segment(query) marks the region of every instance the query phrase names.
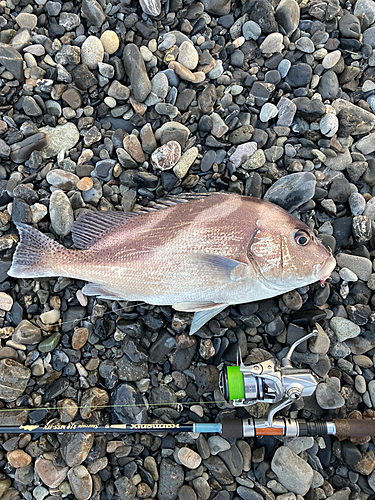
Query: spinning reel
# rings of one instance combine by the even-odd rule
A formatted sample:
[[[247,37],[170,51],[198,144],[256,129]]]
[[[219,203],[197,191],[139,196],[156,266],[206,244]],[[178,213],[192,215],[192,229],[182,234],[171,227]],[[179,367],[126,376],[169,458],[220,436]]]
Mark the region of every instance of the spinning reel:
[[[321,327],[317,324],[312,332],[293,343],[286,355],[280,363],[272,359],[246,366],[240,358],[239,366],[227,366],[221,371],[219,385],[226,400],[231,401],[234,407],[245,407],[260,402],[271,403],[264,424],[272,427],[273,415],[300,398],[310,396],[315,392],[319,379],[308,369],[295,368],[291,363],[291,358],[296,347],[308,339],[317,335]]]

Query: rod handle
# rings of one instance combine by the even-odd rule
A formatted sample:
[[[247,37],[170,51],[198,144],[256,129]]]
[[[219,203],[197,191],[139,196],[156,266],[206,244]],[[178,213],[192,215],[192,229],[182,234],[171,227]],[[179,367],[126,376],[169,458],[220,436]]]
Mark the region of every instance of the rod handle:
[[[238,418],[223,418],[221,421],[222,428],[221,432],[221,436],[225,438],[243,438],[243,423],[242,419]]]
[[[375,419],[342,419],[338,420],[333,420],[336,428],[336,436],[340,438],[354,437],[375,436]]]

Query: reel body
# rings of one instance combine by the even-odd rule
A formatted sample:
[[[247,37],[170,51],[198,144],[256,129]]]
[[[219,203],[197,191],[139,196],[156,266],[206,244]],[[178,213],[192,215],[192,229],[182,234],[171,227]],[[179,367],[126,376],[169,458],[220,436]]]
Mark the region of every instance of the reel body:
[[[319,382],[318,378],[310,369],[296,368],[291,364],[291,357],[296,347],[307,339],[317,335],[321,327],[317,324],[312,332],[298,340],[292,345],[284,358],[279,362],[272,359],[246,366],[242,361],[236,366],[227,366],[221,371],[219,385],[226,400],[232,402],[233,406],[244,407],[260,402],[271,403],[265,422],[268,426],[272,424],[273,416],[279,411],[300,398],[310,396],[314,393]]]

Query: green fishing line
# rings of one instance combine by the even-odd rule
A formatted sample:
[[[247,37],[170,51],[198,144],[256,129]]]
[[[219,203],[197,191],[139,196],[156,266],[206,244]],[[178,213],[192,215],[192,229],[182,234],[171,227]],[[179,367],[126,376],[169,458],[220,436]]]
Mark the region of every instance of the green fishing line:
[[[229,395],[229,400],[240,399],[244,399],[244,384],[243,375],[240,371],[240,366],[228,366],[227,369],[228,391]]]

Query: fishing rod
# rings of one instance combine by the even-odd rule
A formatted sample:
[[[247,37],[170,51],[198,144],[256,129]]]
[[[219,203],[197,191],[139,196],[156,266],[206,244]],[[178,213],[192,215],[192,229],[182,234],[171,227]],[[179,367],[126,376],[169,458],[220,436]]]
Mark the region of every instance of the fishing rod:
[[[313,395],[319,382],[318,378],[311,370],[294,367],[291,362],[292,355],[297,346],[324,331],[318,322],[310,333],[294,342],[281,362],[271,359],[249,365],[244,364],[240,355],[236,366],[227,366],[220,372],[219,385],[226,401],[230,401],[234,407],[245,407],[261,402],[270,404],[266,416],[262,418],[223,418],[219,423],[126,423],[101,425],[79,422],[61,423],[56,418],[44,425],[28,424],[17,426],[1,426],[0,432],[12,434],[23,433],[33,434],[54,433],[107,433],[130,434],[140,432],[154,433],[173,432],[217,433],[226,438],[236,438],[266,436],[279,436],[290,437],[331,435],[341,438],[369,436],[375,436],[375,419],[344,419],[311,421],[304,419],[294,419],[287,417],[274,417],[277,413],[299,399]]]
[[[55,419],[45,425],[31,425],[9,426],[0,427],[1,433],[16,434],[23,433],[27,434],[62,433],[107,433],[130,434],[141,432],[152,433],[174,432],[217,433],[226,438],[236,438],[270,436],[298,437],[305,436],[319,436],[330,435],[342,438],[370,436],[375,436],[375,420],[345,419],[340,419],[328,421],[309,421],[305,419],[293,419],[286,417],[279,417],[272,420],[272,427],[268,426],[267,419],[257,418],[224,418],[220,423],[188,423],[184,424],[154,423],[142,423],[95,425],[88,425],[78,422],[64,424]]]

